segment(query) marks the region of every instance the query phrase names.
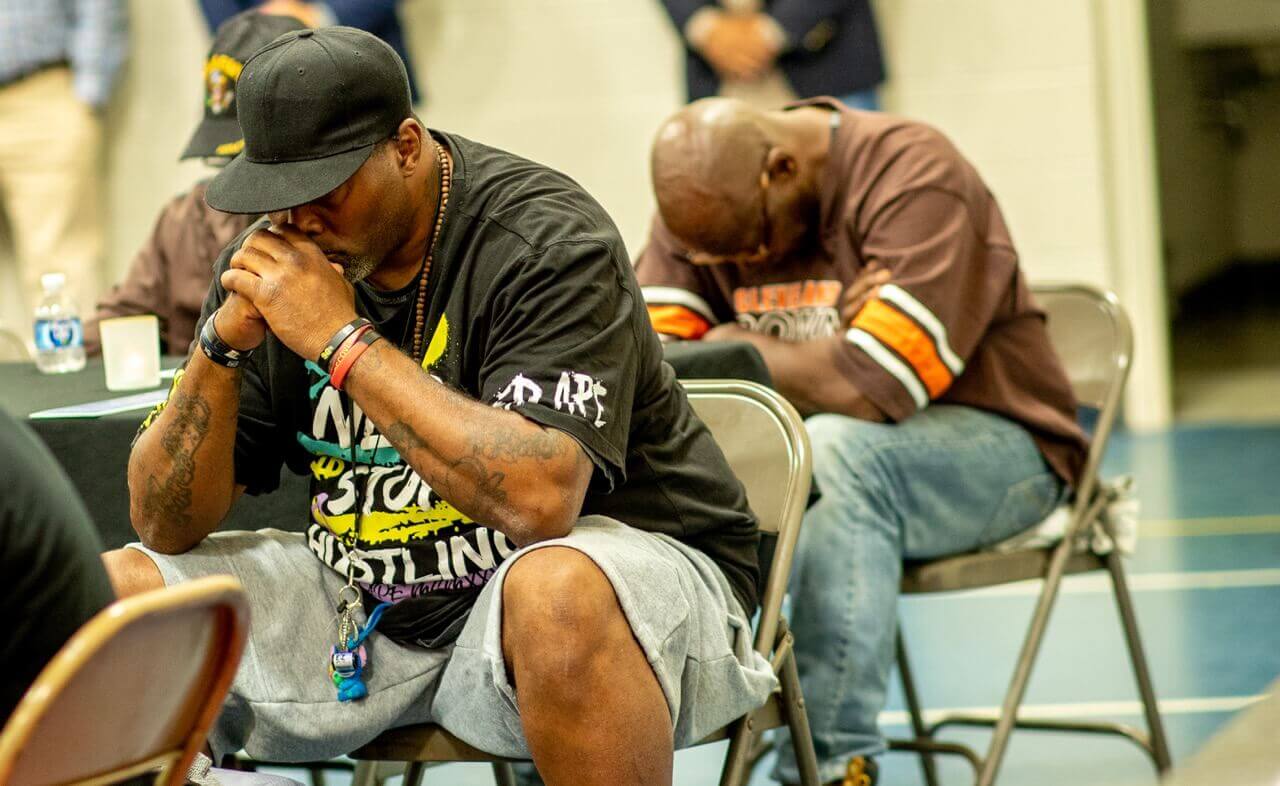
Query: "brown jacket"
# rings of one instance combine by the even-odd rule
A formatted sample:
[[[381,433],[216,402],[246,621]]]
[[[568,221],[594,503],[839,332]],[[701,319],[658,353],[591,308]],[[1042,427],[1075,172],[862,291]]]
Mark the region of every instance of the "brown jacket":
[[[222,249],[259,217],[221,213],[207,206],[204,199],[207,182],[201,182],[168,203],[159,215],[151,235],[135,257],[123,282],[115,286],[97,305],[96,312],[85,323],[85,348],[91,355],[101,352],[98,322],[109,318],[151,313],[159,317],[163,353],[185,355],[191,345],[203,302],[212,279],[213,265]]]
[[[656,331],[683,339],[699,339],[712,325],[728,322],[791,341],[825,341],[831,370],[844,376],[894,421],[902,421],[934,401],[964,405],[996,413],[1022,424],[1031,434],[1051,468],[1069,484],[1078,481],[1087,441],[1075,420],[1075,402],[1065,373],[1049,342],[1043,314],[1032,297],[999,207],[976,171],[944,136],[927,126],[890,115],[849,110],[828,98],[801,103],[841,112],[822,182],[820,248],[771,266],[692,266],[660,219],[655,220],[648,245],[637,261],[637,273]],[[892,278],[848,325],[840,324],[839,297],[871,260],[890,270]]]

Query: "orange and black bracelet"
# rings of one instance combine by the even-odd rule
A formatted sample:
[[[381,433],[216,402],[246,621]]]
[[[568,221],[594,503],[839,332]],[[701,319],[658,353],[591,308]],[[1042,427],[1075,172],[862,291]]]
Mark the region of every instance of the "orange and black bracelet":
[[[372,321],[362,317],[357,317],[337,331],[322,351],[318,357],[317,364],[322,368],[329,369],[332,365],[332,360],[338,351],[357,330],[366,326],[372,326]]]
[[[330,385],[340,391],[347,377],[357,361],[372,345],[384,337],[370,326],[358,331],[353,342],[342,351],[341,357],[336,356],[330,374]]]

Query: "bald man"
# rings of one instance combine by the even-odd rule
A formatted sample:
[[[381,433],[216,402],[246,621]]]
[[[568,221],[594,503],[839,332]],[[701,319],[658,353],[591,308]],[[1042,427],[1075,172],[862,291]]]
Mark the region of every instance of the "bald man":
[[[791,586],[799,666],[824,782],[874,783],[875,757],[886,748],[876,724],[893,660],[897,597],[902,561],[963,552],[994,544],[1038,523],[1065,497],[1080,472],[1086,448],[1067,379],[1048,341],[1043,315],[1032,299],[1001,212],[974,167],[937,130],[902,118],[850,109],[828,98],[763,113],[725,98],[694,102],[662,125],[650,162],[660,212],[636,268],[654,327],[666,340],[747,341],[759,349],[779,389],[806,417],[822,499],[806,514]],[[790,746],[781,743],[775,777],[788,784],[800,780]]]

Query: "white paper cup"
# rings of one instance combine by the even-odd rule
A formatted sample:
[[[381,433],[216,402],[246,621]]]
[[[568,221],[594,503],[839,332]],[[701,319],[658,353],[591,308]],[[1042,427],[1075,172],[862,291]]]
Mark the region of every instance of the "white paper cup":
[[[160,383],[160,361],[158,319],[153,315],[140,315],[102,320],[99,325],[104,362],[106,386],[110,391],[119,391],[158,387]]]

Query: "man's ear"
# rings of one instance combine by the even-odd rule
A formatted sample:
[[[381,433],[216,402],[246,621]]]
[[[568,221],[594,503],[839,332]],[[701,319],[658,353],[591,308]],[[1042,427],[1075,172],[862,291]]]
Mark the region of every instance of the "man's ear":
[[[407,176],[412,175],[421,164],[423,151],[426,141],[426,131],[415,118],[406,118],[399,126],[395,143],[396,158],[395,162],[402,175]]]
[[[766,157],[765,167],[771,181],[780,181],[796,177],[799,168],[798,163],[792,154],[779,147],[772,147]]]

